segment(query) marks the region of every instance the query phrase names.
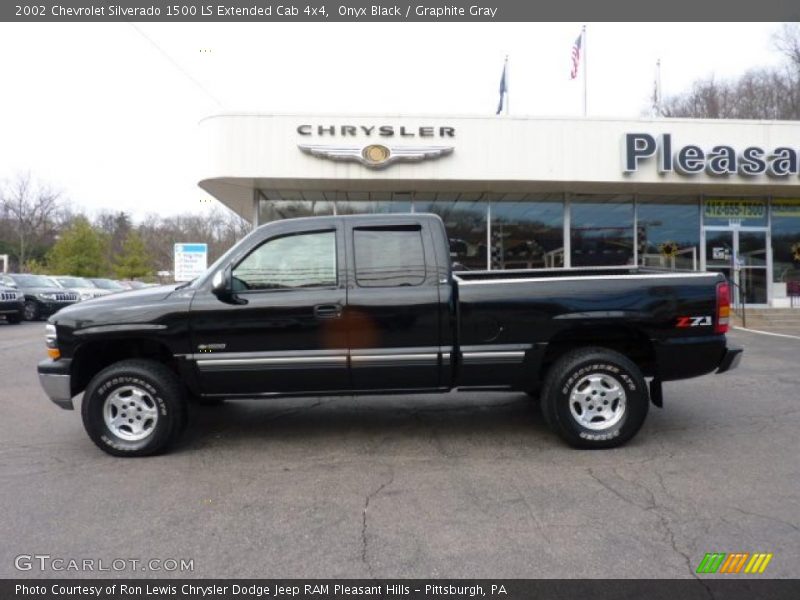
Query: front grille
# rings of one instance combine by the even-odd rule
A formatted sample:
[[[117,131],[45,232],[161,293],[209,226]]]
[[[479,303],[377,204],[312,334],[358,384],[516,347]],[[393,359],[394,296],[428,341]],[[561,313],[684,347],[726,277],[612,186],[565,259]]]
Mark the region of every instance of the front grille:
[[[3,301],[13,301],[17,300],[17,296],[16,292],[0,292],[0,300]]]
[[[74,293],[57,293],[55,299],[59,302],[76,302],[79,298],[78,294]]]

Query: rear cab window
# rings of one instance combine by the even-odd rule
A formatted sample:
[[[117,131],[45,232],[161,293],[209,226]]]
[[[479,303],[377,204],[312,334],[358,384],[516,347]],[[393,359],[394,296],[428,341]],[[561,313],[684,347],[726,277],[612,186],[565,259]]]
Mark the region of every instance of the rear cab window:
[[[406,287],[423,285],[426,278],[426,264],[421,225],[409,225],[407,226],[391,226],[357,227],[353,229],[355,278],[357,286],[363,288],[386,287]]]

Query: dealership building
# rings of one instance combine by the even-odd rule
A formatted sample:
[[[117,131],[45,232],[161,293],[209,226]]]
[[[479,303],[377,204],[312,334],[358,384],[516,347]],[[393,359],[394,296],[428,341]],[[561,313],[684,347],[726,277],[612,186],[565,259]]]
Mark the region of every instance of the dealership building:
[[[210,117],[200,123],[205,164],[201,187],[233,211],[257,225],[289,217],[362,213],[427,212],[440,214],[449,234],[452,259],[467,269],[525,269],[595,267],[634,265],[680,270],[719,270],[737,284],[743,301],[752,306],[790,306],[800,290],[800,122],[673,119],[540,118],[526,117],[285,115],[227,114]]]

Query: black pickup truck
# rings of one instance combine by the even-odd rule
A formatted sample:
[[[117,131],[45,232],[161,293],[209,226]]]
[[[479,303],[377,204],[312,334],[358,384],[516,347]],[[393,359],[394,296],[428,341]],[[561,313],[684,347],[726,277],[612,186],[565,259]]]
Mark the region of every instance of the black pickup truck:
[[[42,386],[56,405],[71,409],[73,397],[83,392],[82,415],[87,433],[101,449],[118,456],[155,454],[176,440],[185,426],[188,401],[217,402],[224,398],[434,392],[457,390],[505,390],[525,392],[540,399],[545,420],[567,443],[584,448],[613,448],[631,439],[643,424],[650,402],[662,406],[662,382],[729,370],[737,365],[742,350],[726,346],[730,296],[725,278],[715,273],[647,271],[630,267],[602,270],[452,272],[445,226],[437,216],[424,213],[303,218],[274,222],[258,228],[220,258],[203,276],[191,282],[103,297],[63,309],[48,320],[46,339],[50,358],[37,366]]]

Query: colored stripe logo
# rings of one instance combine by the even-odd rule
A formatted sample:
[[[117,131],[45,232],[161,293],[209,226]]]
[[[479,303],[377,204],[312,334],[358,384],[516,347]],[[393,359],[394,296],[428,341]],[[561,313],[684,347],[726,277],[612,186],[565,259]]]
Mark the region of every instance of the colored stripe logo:
[[[750,574],[759,574],[764,573],[773,556],[773,553],[706,553],[704,557],[697,568],[696,573],[701,574],[737,574],[741,573]]]

